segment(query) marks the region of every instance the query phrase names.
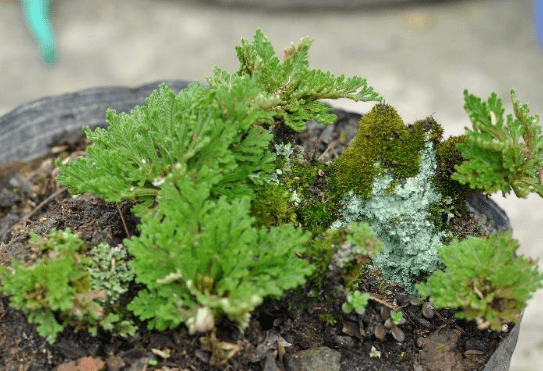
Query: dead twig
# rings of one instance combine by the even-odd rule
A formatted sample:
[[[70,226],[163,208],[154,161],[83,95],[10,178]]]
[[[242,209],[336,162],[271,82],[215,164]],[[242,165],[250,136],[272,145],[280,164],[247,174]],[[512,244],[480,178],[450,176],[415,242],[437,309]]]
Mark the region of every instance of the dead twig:
[[[130,239],[131,237],[130,233],[128,229],[122,212],[120,208],[118,203],[116,203],[116,206],[122,221],[123,226],[127,235],[127,238]]]
[[[396,312],[401,311],[401,308],[384,300],[379,298],[373,294],[371,293],[369,293],[369,298],[372,300],[385,306]]]
[[[339,139],[337,139],[332,141],[331,141],[325,150],[319,157],[317,160],[317,161],[321,161],[321,160],[330,149],[336,157],[338,157],[338,155],[336,151],[334,149],[335,146],[341,142]],[[329,157],[333,158],[332,156]]]

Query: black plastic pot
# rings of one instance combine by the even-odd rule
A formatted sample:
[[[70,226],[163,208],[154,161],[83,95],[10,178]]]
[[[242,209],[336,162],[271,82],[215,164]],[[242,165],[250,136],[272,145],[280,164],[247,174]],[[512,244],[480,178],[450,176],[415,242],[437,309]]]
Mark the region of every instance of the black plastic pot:
[[[46,97],[24,104],[12,110],[0,118],[0,165],[6,162],[15,161],[26,161],[48,153],[48,145],[54,136],[63,132],[79,128],[86,124],[90,127],[105,126],[105,113],[107,108],[115,109],[117,113],[124,112],[128,113],[136,105],[144,105],[146,97],[159,87],[161,80],[133,88],[114,86],[91,88],[58,96]],[[190,81],[176,80],[163,81],[173,90],[177,92],[182,89],[186,88]]]
[[[84,124],[90,127],[105,126],[105,113],[107,108],[112,108],[119,112],[129,112],[134,106],[145,104],[145,98],[150,95],[152,91],[157,89],[162,81],[157,81],[132,88],[115,86],[91,88],[58,96],[42,98],[17,107],[0,118],[0,166],[6,162],[31,160],[48,153],[48,146],[52,141],[54,136],[63,132],[78,129]],[[510,228],[509,219],[503,210],[494,202],[474,192],[468,198],[467,202],[470,209],[479,215],[495,222],[495,227],[489,229],[506,230]],[[520,321],[502,342],[484,367],[483,371],[507,371],[517,342],[520,326]],[[164,82],[173,90],[177,92],[187,87],[190,82],[182,80],[170,80]]]

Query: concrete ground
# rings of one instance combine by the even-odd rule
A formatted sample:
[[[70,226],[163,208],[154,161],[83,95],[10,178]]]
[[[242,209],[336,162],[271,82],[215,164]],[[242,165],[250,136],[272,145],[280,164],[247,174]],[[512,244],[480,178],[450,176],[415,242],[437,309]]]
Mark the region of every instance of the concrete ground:
[[[495,91],[506,101],[506,108],[510,113],[509,88],[516,88],[518,100],[529,103],[533,113],[543,114],[543,50],[536,44],[531,0],[488,0],[438,1],[427,3],[363,7],[345,10],[286,11],[244,7],[230,8],[202,1],[158,0],[57,0],[53,2],[53,21],[58,39],[58,63],[50,69],[40,63],[36,45],[23,23],[18,0],[0,0],[0,115],[23,103],[48,95],[55,95],[95,86],[112,85],[134,86],[160,79],[202,79],[216,65],[229,70],[237,69],[234,47],[242,37],[251,39],[256,28],[262,28],[278,51],[307,35],[315,39],[310,56],[311,66],[339,74],[363,76],[409,122],[432,115],[445,127],[446,135],[459,135],[469,122],[463,108],[463,88],[484,97]],[[523,200],[493,196],[511,218],[515,237],[520,240],[522,254],[543,259],[543,252],[538,233],[543,226],[543,200],[535,195]],[[522,325],[519,342],[511,365],[511,371],[537,371],[543,363],[543,289],[529,303]],[[344,107],[361,112],[369,111],[371,104],[339,102]]]

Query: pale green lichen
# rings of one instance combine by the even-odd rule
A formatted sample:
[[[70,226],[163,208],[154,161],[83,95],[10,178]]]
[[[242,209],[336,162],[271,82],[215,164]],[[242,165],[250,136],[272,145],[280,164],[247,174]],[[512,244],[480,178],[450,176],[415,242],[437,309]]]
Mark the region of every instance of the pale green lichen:
[[[334,222],[330,228],[335,229],[343,227],[355,221],[367,221],[372,228],[376,231],[378,239],[385,243],[385,250],[373,260],[373,264],[380,268],[385,278],[402,284],[413,292],[412,278],[424,273],[431,273],[439,267],[439,260],[436,249],[445,233],[436,231],[434,225],[427,219],[429,206],[440,201],[440,194],[436,193],[430,179],[434,174],[436,163],[433,142],[427,141],[421,156],[419,172],[414,178],[408,178],[401,184],[397,186],[394,194],[389,194],[385,191],[394,178],[389,174],[374,180],[372,190],[373,198],[365,200],[352,192],[344,199],[341,211],[343,218]]]
[[[128,290],[128,285],[134,278],[134,274],[127,263],[128,255],[125,247],[120,244],[112,248],[107,242],[102,242],[91,249],[91,253],[89,270],[91,275],[92,287],[103,290],[107,295],[107,301],[111,303],[115,302],[120,296]]]
[[[287,159],[289,159],[290,155],[294,152],[293,151],[291,143],[284,144],[282,143],[278,143],[280,144],[275,144],[276,154],[282,156],[283,156]]]

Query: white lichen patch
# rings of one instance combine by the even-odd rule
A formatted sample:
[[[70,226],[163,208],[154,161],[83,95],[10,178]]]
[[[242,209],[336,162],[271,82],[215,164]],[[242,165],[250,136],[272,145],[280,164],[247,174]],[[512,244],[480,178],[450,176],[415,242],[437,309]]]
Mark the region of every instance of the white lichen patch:
[[[373,264],[381,269],[385,278],[398,282],[412,290],[412,286],[410,278],[424,272],[431,272],[438,268],[439,264],[436,247],[440,245],[444,233],[436,231],[434,225],[427,219],[429,206],[440,201],[441,195],[435,191],[430,179],[433,175],[437,165],[433,142],[428,141],[421,153],[421,162],[418,175],[413,178],[408,178],[396,187],[393,194],[387,194],[386,190],[393,180],[392,176],[388,173],[374,181],[373,190],[374,198],[365,200],[350,192],[343,202],[343,207],[340,211],[344,217],[334,222],[329,229],[336,229],[345,227],[354,221],[366,221],[376,232],[377,236],[385,245],[385,250],[373,260]]]

